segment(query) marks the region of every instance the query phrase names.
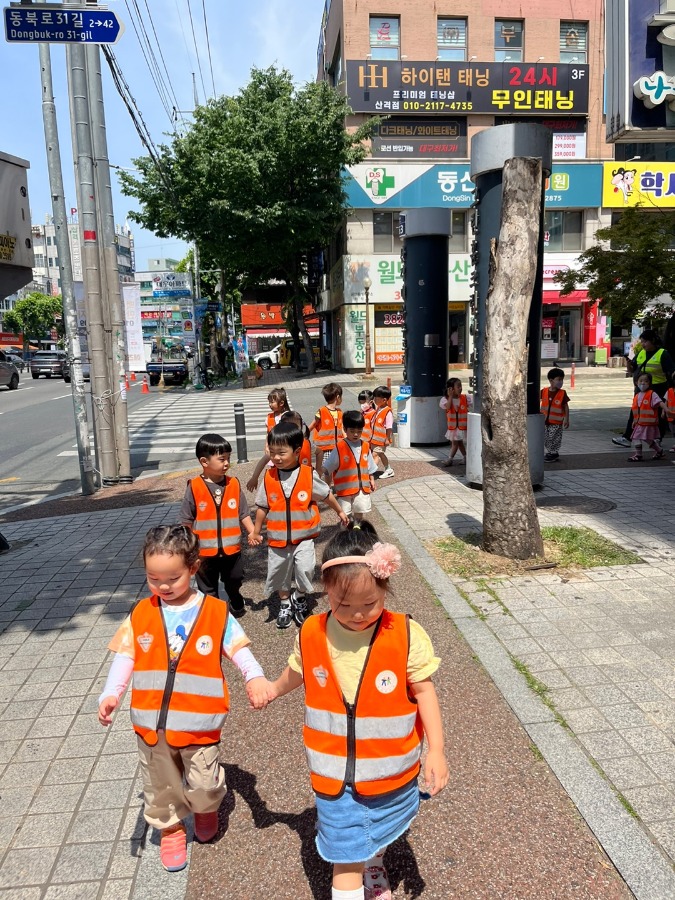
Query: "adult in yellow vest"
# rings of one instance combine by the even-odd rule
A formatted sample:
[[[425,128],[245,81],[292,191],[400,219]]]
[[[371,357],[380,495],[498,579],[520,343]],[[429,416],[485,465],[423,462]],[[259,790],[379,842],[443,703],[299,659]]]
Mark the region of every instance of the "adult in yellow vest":
[[[646,373],[651,375],[652,381],[652,388],[663,400],[668,389],[673,383],[673,377],[675,370],[675,365],[669,353],[662,347],[660,338],[653,329],[647,329],[639,336],[640,346],[631,365],[635,389],[637,393],[637,380],[641,374]],[[612,442],[620,446],[631,447],[631,437],[633,429],[633,414],[631,410],[624,433],[619,437],[612,438]],[[659,418],[659,431],[662,439],[667,429],[667,421],[661,412]]]

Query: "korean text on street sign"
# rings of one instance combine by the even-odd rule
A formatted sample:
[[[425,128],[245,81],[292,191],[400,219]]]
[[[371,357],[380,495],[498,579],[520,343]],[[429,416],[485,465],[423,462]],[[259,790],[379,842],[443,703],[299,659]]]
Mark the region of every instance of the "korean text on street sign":
[[[125,29],[113,11],[94,9],[82,9],[70,7],[27,7],[4,8],[5,37],[8,42],[84,43],[115,44]]]

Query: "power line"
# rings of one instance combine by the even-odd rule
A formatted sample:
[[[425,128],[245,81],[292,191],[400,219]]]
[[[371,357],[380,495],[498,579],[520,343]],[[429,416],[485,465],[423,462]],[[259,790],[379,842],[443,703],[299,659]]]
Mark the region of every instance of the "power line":
[[[204,95],[205,103],[207,98],[207,94],[204,81],[199,52],[197,46],[194,24],[192,13],[190,0],[186,0],[192,32],[197,62]]]
[[[205,4],[205,0],[202,0],[202,4],[207,46],[210,70],[211,77],[213,88],[213,92],[214,100],[216,97],[216,89],[213,68],[208,26],[206,10]]]
[[[177,113],[179,105],[177,98],[163,54],[161,41],[160,43],[155,27],[151,11],[147,0],[144,0],[150,22],[157,46],[159,50],[161,60],[164,67],[174,103],[174,112]]]
[[[155,58],[155,72],[148,58],[144,44],[133,16],[129,1],[125,0],[125,4],[136,35],[142,53],[161,102],[170,121],[173,128],[174,120],[170,100]],[[143,28],[138,8],[134,0],[141,28]],[[144,33],[147,41],[147,33]],[[153,50],[149,47],[151,54]]]

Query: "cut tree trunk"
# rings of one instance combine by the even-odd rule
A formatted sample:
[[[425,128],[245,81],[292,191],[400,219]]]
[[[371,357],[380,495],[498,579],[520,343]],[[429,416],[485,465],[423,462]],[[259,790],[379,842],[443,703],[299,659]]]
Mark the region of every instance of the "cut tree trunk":
[[[543,555],[543,546],[529,470],[526,425],[527,324],[536,271],[540,216],[542,168],[540,159],[518,157],[507,161],[504,167],[502,206],[499,240],[491,244],[490,281],[486,303],[482,406],[481,410],[484,508],[483,523],[483,543],[485,551],[514,559],[526,559]]]

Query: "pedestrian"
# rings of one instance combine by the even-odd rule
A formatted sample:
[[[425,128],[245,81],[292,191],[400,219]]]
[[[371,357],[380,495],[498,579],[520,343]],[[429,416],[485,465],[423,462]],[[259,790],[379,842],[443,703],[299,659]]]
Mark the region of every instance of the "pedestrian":
[[[449,364],[456,364],[459,359],[459,335],[457,326],[453,326],[450,334],[449,351]]]
[[[249,535],[254,529],[247,500],[236,477],[226,475],[230,467],[231,444],[219,434],[207,433],[200,437],[196,445],[196,455],[202,467],[202,473],[188,481],[179,516],[182,523],[193,530],[200,540],[200,566],[196,573],[197,585],[203,593],[219,597],[219,581],[223,581],[231,612],[235,615],[243,614],[246,604],[240,592],[244,577],[241,550],[241,528]]]
[[[652,388],[663,400],[669,386],[674,384],[675,363],[670,355],[662,346],[658,334],[652,329],[646,329],[640,336],[637,351],[633,360],[627,360],[630,364],[636,393],[638,377],[643,373],[649,374],[652,379]],[[620,446],[631,447],[633,424],[633,411],[632,406],[623,435],[612,438],[612,443]],[[660,438],[663,439],[667,428],[667,423],[664,415],[659,415],[658,421]]]
[[[309,427],[310,433],[314,431],[315,465],[317,471],[321,476],[324,455],[334,449],[338,439],[344,437],[342,425],[342,412],[339,408],[342,402],[343,390],[340,384],[332,382],[325,385],[321,392],[326,403],[316,412],[314,420]]]
[[[666,418],[672,435],[675,437],[675,388],[669,387],[664,398]],[[669,453],[675,453],[675,446],[670,449]]]
[[[303,432],[304,438],[300,456],[300,463],[312,466],[312,457],[311,444],[309,440],[309,431],[304,423],[300,414],[292,410],[286,410],[280,417],[279,421],[290,421],[295,423]],[[247,490],[252,491],[257,489],[260,477],[264,469],[272,467],[269,450],[266,443],[265,451],[258,462],[251,477],[246,484]]]
[[[372,420],[372,426],[371,451],[377,462],[381,464],[383,468],[379,475],[379,479],[386,479],[394,476],[394,471],[389,464],[386,449],[392,444],[393,436],[393,416],[390,404],[391,390],[385,386],[377,386],[373,392],[373,401],[375,408],[375,413]]]
[[[361,410],[346,410],[343,416],[344,439],[339,439],[335,448],[324,462],[324,471],[329,482],[332,476],[336,498],[342,511],[355,522],[361,521],[365,515],[371,512],[371,494],[375,489],[374,473],[378,471],[367,441],[363,439],[365,420]]]
[[[541,402],[540,411],[545,417],[544,459],[549,462],[558,460],[564,429],[569,429],[569,396],[563,388],[565,372],[561,369],[556,367],[548,371],[547,376],[550,386],[541,390]]]
[[[407,615],[385,609],[390,577],[400,568],[400,553],[394,545],[380,543],[375,529],[366,521],[334,536],[323,553],[322,578],[331,611],[309,618],[299,633],[287,668],[270,687],[270,701],[305,684],[304,740],[312,786],[316,795],[317,825],[316,847],[322,858],[333,865],[332,900],[391,900],[391,890],[383,859],[386,848],[409,828],[419,809],[420,790],[417,782],[423,738],[429,746],[423,772],[430,795],[437,795],[448,782],[440,707],[431,677],[440,664],[425,630]]]
[[[362,439],[370,443],[372,436],[372,423],[375,413],[375,407],[373,401],[373,392],[366,388],[358,393],[358,401],[365,421]]]
[[[651,374],[644,372],[638,378],[637,385],[638,391],[634,396],[632,406],[633,423],[632,440],[634,451],[627,461],[635,462],[643,460],[642,449],[643,442],[647,443],[654,451],[654,459],[658,460],[664,457],[664,451],[660,443],[659,420],[659,408],[666,409],[666,404],[652,387],[652,378]]]
[[[270,409],[266,419],[266,430],[269,432],[274,425],[278,424],[283,414],[291,410],[288,399],[286,390],[282,387],[273,389],[268,396],[268,402]]]
[[[452,466],[456,454],[461,450],[462,458],[461,463],[466,462],[466,448],[465,444],[468,420],[468,413],[470,404],[468,396],[462,392],[462,381],[455,376],[447,380],[445,393],[439,403],[440,408],[445,410],[447,427],[445,438],[451,441],[451,447],[448,459],[443,463],[444,467]]]
[[[328,486],[310,466],[300,464],[300,455],[304,438],[301,428],[291,422],[281,422],[268,433],[268,447],[273,467],[267,471],[255,499],[257,508],[254,529],[248,538],[250,546],[262,544],[261,528],[267,520],[268,566],[265,594],[267,600],[276,591],[281,602],[276,624],[279,629],[288,628],[294,620],[299,627],[308,615],[306,594],[312,592],[315,567],[315,551],[314,540],[320,532],[320,517],[318,502],[325,501],[337,513],[343,525],[348,525],[348,520]],[[291,594],[293,579],[296,586]]]
[[[147,581],[152,594],[136,603],[108,645],[115,655],[98,705],[99,723],[107,727],[133,674],[130,716],[137,738],[144,795],[144,816],[149,825],[161,830],[160,859],[166,871],[175,872],[186,867],[186,831],[184,820],[193,813],[195,838],[202,843],[210,840],[217,834],[218,810],[226,791],[223,768],[219,762],[221,733],[229,707],[229,692],[221,669],[221,656],[226,656],[239,668],[246,682],[246,689],[251,707],[261,708],[268,700],[268,683],[249,647],[250,642],[236,620],[229,615],[228,603],[191,587],[191,577],[200,569],[199,538],[185,525],[162,525],[149,529],[142,549]]]

